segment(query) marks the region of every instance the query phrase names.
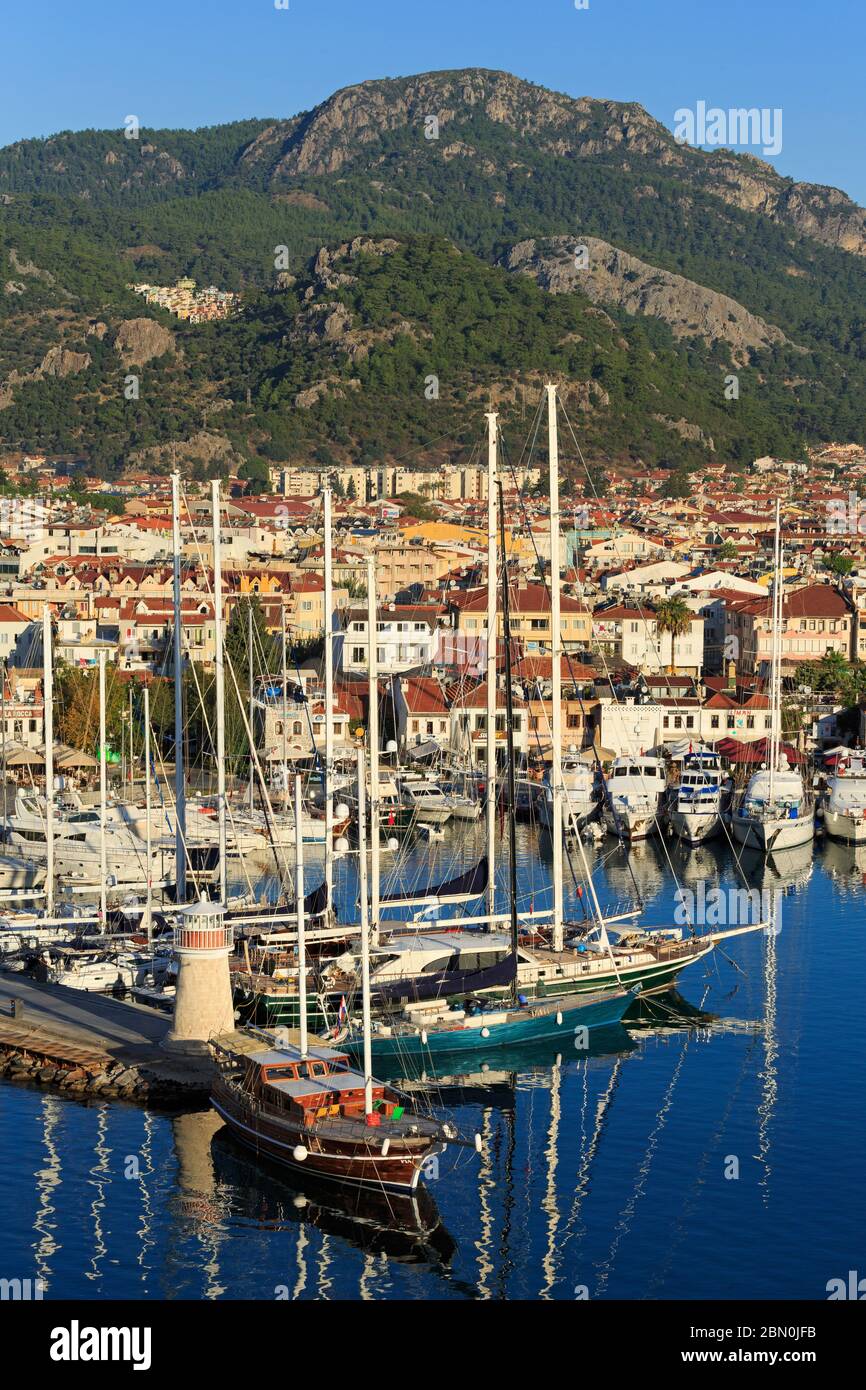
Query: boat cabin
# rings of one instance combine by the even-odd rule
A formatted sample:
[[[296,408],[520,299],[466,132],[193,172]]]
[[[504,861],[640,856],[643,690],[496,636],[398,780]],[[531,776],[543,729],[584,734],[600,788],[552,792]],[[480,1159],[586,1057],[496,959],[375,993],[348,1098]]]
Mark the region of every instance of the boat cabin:
[[[308,1126],[325,1119],[336,1118],[364,1119],[365,1109],[364,1076],[352,1069],[347,1055],[316,1046],[310,1047],[306,1057],[302,1056],[299,1048],[292,1046],[285,1049],[261,1051],[245,1057],[244,1089],[262,1103],[278,1111],[287,1111]],[[372,1084],[373,1124],[384,1118],[400,1119],[404,1113],[394,1093],[375,1079]]]

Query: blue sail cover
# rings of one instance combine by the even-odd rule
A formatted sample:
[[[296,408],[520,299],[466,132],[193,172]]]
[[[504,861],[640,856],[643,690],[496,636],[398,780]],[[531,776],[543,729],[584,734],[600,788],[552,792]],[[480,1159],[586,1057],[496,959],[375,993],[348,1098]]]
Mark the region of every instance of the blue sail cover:
[[[409,891],[402,891],[381,897],[380,901],[383,906],[387,905],[420,903],[435,900],[442,902],[479,897],[486,891],[489,879],[489,862],[486,854],[473,868],[454,878],[437,886],[430,886]]]

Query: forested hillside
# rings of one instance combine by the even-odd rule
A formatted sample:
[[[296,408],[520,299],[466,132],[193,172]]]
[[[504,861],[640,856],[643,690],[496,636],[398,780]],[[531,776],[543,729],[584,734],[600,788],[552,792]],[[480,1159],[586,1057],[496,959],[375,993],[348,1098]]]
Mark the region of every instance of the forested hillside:
[[[836,190],[794,184],[753,158],[684,149],[638,106],[565,98],[503,74],[471,71],[360,85],[288,121],[251,120],[193,132],[80,132],[0,150],[0,439],[7,448],[43,448],[77,455],[108,477],[144,448],[185,443],[201,431],[221,436],[220,458],[412,455],[431,447],[450,458],[466,445],[489,398],[520,419],[545,371],[568,382],[583,443],[597,460],[695,466],[711,456],[739,465],[760,452],[796,452],[812,439],[866,440],[866,267],[863,212]],[[592,301],[577,282],[556,295],[525,277],[512,248],[528,239],[580,245],[595,238],[638,259],[650,290],[653,267],[669,274],[667,303],[596,285]],[[131,294],[132,280],[171,284],[181,275],[245,293],[243,314],[224,323],[184,325]],[[695,288],[729,299],[768,327],[764,341],[737,351],[722,330],[687,320]],[[144,315],[164,327],[166,348],[137,363],[118,344],[118,330]],[[398,242],[384,251],[342,252],[348,283],[314,269],[321,248],[342,246],[359,236]],[[139,399],[125,399],[124,380],[140,367]],[[724,382],[734,372],[739,398],[725,399]],[[439,399],[424,394],[428,377],[439,377]],[[322,330],[335,305],[349,316]],[[203,450],[196,466],[211,466],[214,450]]]

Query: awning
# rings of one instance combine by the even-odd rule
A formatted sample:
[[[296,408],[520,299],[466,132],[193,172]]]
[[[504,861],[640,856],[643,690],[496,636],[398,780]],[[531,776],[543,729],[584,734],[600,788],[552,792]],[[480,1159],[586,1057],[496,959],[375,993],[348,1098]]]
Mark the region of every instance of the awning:
[[[440,757],[442,751],[439,744],[434,740],[428,740],[420,744],[407,746],[405,757],[407,761],[424,761]]]

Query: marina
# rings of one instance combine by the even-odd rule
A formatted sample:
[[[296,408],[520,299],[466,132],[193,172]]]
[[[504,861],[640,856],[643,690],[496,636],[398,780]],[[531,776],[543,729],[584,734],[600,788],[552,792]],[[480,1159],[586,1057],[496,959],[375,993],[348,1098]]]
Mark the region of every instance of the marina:
[[[156,771],[150,683],[129,692],[129,785],[110,787],[106,729],[110,691],[105,651],[98,653],[98,786],[56,784],[51,608],[43,607],[45,779],[4,797],[9,905],[0,936],[0,1098],[27,1116],[33,1089],[109,1127],[117,1104],[139,1106],[147,1132],[177,1145],[177,1182],[190,1170],[203,1186],[200,1213],[239,1201],[234,1185],[253,1163],[259,1189],[299,1214],[290,1231],[300,1241],[311,1186],[316,1234],[332,1229],[348,1249],[401,1249],[437,1282],[436,1297],[524,1297],[502,1277],[525,1279],[541,1258],[538,1297],[577,1297],[670,1297],[671,1255],[623,1294],[613,1272],[667,1131],[681,1072],[704,1146],[673,1229],[673,1249],[699,1219],[705,1241],[715,1230],[700,1199],[732,1180],[749,1182],[764,1205],[792,1179],[778,1113],[784,1110],[781,982],[840,946],[816,947],[828,925],[803,926],[811,891],[835,898],[853,885],[848,924],[866,878],[858,869],[854,808],[863,759],[857,748],[795,750],[783,740],[781,653],[784,553],[776,505],[766,759],[749,777],[723,752],[690,739],[648,746],[624,731],[641,698],[611,685],[628,752],[563,750],[564,683],[573,667],[562,633],[562,576],[555,565],[543,582],[550,613],[550,705],[545,758],[518,755],[521,650],[510,637],[521,591],[511,570],[498,415],[487,412],[485,647],[474,690],[486,711],[473,767],[429,737],[418,761],[410,744],[388,737],[388,702],[399,735],[396,692],[382,672],[375,553],[366,558],[366,607],[350,611],[367,644],[354,646],[364,723],[336,749],[336,632],[326,630],[312,676],[324,718],[307,723],[307,755],[288,760],[289,657],[283,609],[279,677],[249,602],[244,629],[224,627],[223,504],[219,482],[211,483],[213,704],[199,767],[187,765],[189,694],[173,680],[173,766]],[[590,1253],[583,1211],[597,1182],[612,1180],[605,1135],[622,1107],[644,1130],[617,1177],[622,1201],[605,1261]],[[479,1261],[452,1286],[452,1270],[506,1229],[537,1169],[544,1179],[543,1217],[525,1226],[526,1257]],[[538,414],[547,424],[550,553],[559,554],[558,388],[548,384]],[[178,473],[172,475],[174,671],[184,670],[181,532],[185,492]],[[326,485],[321,496],[325,612],[333,602],[333,496]],[[451,1237],[445,1212],[474,1195],[476,1239]],[[277,767],[266,767],[267,720],[280,711],[283,745]],[[663,1083],[651,1114],[648,1093],[622,1100],[642,1074]],[[829,985],[824,971],[807,985],[813,1003]],[[135,792],[136,694],[141,791]],[[760,1297],[742,1274],[736,1297]],[[299,683],[292,701],[312,703]]]
[[[461,1132],[481,1132],[485,1152],[449,1149],[407,1206],[317,1185],[259,1160],[234,1144],[215,1112],[200,1107],[181,1111],[96,1099],[83,1101],[31,1084],[0,1085],[0,1149],[6,1173],[0,1212],[9,1248],[27,1254],[26,1267],[67,1296],[270,1298],[281,1284],[296,1298],[565,1299],[585,1284],[592,1298],[683,1298],[686,1264],[690,1297],[778,1298],[823,1298],[829,1269],[846,1268],[850,1220],[859,1203],[859,1114],[866,1100],[861,1063],[864,1039],[855,1002],[866,867],[858,848],[826,842],[806,864],[785,865],[769,879],[782,896],[779,936],[745,935],[730,953],[739,970],[721,958],[691,973],[653,1022],[632,1022],[592,1041],[586,1056],[544,1044],[513,1054],[506,1050],[393,1081],[415,1099],[432,1094]],[[631,852],[650,926],[668,922],[674,884],[658,844],[649,841]],[[551,871],[529,830],[520,830],[521,877],[538,892]],[[706,844],[699,872],[725,889],[738,881],[730,850]],[[616,898],[625,868],[619,849],[610,849],[597,870],[604,897]],[[138,1157],[138,1178],[123,1179],[128,1154]],[[726,1180],[730,1154],[740,1157],[740,1179]],[[837,1022],[840,1009],[855,1020],[843,1039]]]

